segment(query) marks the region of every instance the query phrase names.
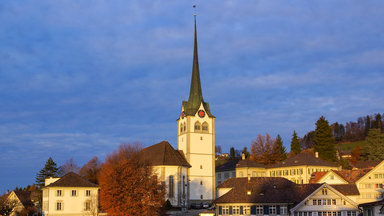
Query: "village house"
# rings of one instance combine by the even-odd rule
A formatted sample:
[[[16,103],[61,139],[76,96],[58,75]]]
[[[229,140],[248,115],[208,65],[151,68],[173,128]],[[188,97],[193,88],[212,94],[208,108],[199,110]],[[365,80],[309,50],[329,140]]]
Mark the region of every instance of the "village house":
[[[11,212],[10,216],[16,216],[22,214],[26,214],[33,215],[37,214],[37,209],[31,197],[33,192],[29,191],[14,190],[7,194],[5,194],[7,202],[12,206],[13,206],[12,212]]]
[[[384,161],[382,161],[374,167],[370,167],[365,169],[343,170],[330,170],[326,172],[322,172],[314,173],[311,182],[316,183],[320,183],[325,182],[329,184],[352,184],[356,185],[359,191],[360,195],[356,198],[355,202],[359,203],[359,204],[377,201],[383,199],[384,187]]]
[[[363,215],[366,216],[380,216],[384,215],[384,199],[381,199],[383,200],[368,203],[360,204],[359,207],[363,209]]]
[[[42,199],[42,209],[45,216],[62,216],[69,215],[73,216],[96,215],[99,213],[98,204],[98,192],[99,188],[98,185],[92,183],[79,176],[80,175],[71,172],[60,178],[47,178],[45,181],[45,185],[42,189],[43,196]]]
[[[358,204],[348,197],[352,196],[356,196],[360,193],[354,185],[331,186],[325,183],[321,184],[298,184],[281,177],[244,177],[242,178],[232,178],[228,179],[218,186],[218,197],[215,201],[216,207],[216,216],[229,215],[278,215],[282,216],[286,215],[305,216],[357,216],[359,213]]]

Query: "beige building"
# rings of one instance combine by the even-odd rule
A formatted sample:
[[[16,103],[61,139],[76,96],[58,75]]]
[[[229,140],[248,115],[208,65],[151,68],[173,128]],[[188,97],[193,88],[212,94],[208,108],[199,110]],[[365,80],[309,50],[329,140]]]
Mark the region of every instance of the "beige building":
[[[218,197],[215,201],[216,207],[216,215],[220,216],[229,215],[276,216],[286,216],[290,215],[299,216],[356,216],[360,213],[358,207],[351,197],[358,196],[358,191],[355,185],[344,185],[332,186],[325,183],[321,184],[296,184],[282,177],[241,177],[228,179],[218,186]]]
[[[37,210],[32,200],[31,199],[31,192],[29,191],[11,191],[10,193],[5,195],[7,201],[12,207],[13,205],[13,209],[10,215],[11,216],[16,216],[22,214],[27,214],[31,215],[37,213]]]
[[[188,169],[192,166],[185,160],[184,154],[181,150],[177,151],[166,141],[163,141],[159,143],[148,147],[142,150],[140,154],[151,164],[159,179],[165,186],[167,194],[166,195],[166,199],[168,199],[173,206],[178,207],[189,207],[189,202],[187,194],[188,184]]]
[[[179,118],[177,120],[177,146],[178,150],[182,150],[187,161],[192,166],[187,170],[189,182],[188,189],[188,196],[191,203],[212,202],[215,198],[215,118],[212,114],[208,102],[204,101],[202,93],[198,60],[196,21],[195,23],[194,53],[193,60],[192,77],[188,101],[183,101]]]
[[[305,184],[309,183],[312,173],[317,172],[333,170],[340,170],[341,168],[339,166],[326,161],[319,158],[317,152],[314,156],[312,153],[300,153],[289,158],[272,166],[267,168],[267,176],[272,177],[283,177],[289,180],[298,184]]]
[[[43,211],[45,216],[70,216],[99,215],[98,206],[98,186],[84,179],[78,175],[72,172],[71,172],[60,178],[49,178],[45,180],[45,185],[42,190],[43,194],[42,201],[42,205]]]
[[[384,188],[384,160],[372,168],[353,170],[331,170],[327,172],[319,172],[314,174],[311,181],[315,183],[320,183],[325,182],[329,184],[352,184],[356,185],[358,189],[360,194],[356,199],[356,202],[360,204],[379,200],[383,198]]]

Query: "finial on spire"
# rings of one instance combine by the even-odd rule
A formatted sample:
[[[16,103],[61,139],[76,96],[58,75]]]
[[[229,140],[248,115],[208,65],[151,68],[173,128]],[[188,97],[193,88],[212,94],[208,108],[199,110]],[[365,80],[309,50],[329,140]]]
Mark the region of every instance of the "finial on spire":
[[[194,16],[196,20],[196,5],[193,5],[194,11]]]

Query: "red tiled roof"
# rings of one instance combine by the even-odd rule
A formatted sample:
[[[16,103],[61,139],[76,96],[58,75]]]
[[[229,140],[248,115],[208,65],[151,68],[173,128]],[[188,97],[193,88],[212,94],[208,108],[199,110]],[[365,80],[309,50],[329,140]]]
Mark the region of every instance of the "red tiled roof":
[[[361,178],[371,170],[372,169],[361,169],[357,170],[333,170],[333,172],[334,172],[341,177],[346,181],[351,184],[352,183],[354,183]]]
[[[310,183],[318,183],[318,182],[324,175],[328,173],[329,172],[315,172],[311,174],[311,178],[309,182]]]

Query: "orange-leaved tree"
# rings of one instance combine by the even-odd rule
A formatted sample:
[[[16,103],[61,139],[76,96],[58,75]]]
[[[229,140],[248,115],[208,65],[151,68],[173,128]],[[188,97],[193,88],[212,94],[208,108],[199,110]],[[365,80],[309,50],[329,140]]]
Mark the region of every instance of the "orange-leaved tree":
[[[120,146],[118,150],[107,156],[105,163],[103,164],[99,174],[100,200],[101,209],[107,212],[108,215],[113,216],[148,215],[162,215],[165,192],[164,186],[159,182],[158,178],[146,161],[139,157],[140,146],[136,145],[131,145],[125,144]]]
[[[275,142],[276,141],[272,138],[270,136],[267,132],[265,136],[263,136],[259,134],[258,135],[256,140],[252,142],[251,147],[251,154],[250,159],[257,162],[266,165],[274,164],[275,160],[273,156],[273,146]]]

